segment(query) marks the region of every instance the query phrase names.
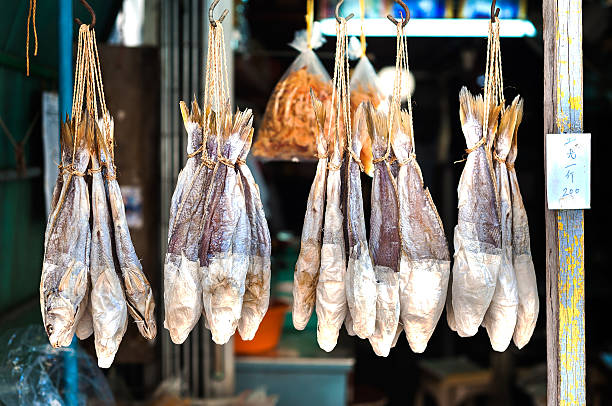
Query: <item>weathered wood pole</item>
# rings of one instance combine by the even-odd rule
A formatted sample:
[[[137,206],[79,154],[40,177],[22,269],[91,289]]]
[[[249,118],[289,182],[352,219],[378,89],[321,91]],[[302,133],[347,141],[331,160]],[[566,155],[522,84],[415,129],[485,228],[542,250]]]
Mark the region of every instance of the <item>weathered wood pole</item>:
[[[586,401],[585,380],[584,258],[584,210],[550,210],[545,206],[546,237],[546,306],[547,328],[547,373],[548,377],[547,402],[548,406],[584,405]],[[583,133],[583,74],[582,51],[582,0],[543,0],[544,80],[544,133]]]

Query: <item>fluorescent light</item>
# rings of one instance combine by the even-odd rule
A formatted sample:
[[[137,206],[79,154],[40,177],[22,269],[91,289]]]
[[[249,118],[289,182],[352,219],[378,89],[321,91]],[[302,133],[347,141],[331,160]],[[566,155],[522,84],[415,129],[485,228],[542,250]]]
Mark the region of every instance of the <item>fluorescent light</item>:
[[[415,18],[410,20],[405,29],[406,35],[414,37],[488,37],[488,19],[466,19],[462,18],[420,19]],[[535,27],[529,20],[515,19],[501,19],[500,37],[533,37],[537,34]],[[365,35],[373,37],[396,36],[396,28],[387,18],[366,18],[365,23]],[[327,18],[320,21],[323,35],[330,36],[336,36],[336,18]],[[356,36],[361,35],[361,23],[359,18],[353,18],[347,22],[347,35]]]

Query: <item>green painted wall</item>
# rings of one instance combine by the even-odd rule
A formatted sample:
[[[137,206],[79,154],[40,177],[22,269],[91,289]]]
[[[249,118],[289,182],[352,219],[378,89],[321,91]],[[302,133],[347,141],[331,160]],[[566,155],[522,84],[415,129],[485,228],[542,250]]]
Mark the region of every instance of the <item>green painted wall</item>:
[[[37,28],[39,43],[38,57],[31,56],[31,77],[25,77],[26,25],[29,1],[24,0],[0,0],[0,79],[0,115],[16,140],[22,139],[36,113],[41,110],[42,91],[57,89],[57,0],[37,1]],[[7,312],[14,311],[23,304],[37,300],[43,252],[43,238],[46,222],[42,177],[5,182],[0,181],[0,321],[10,316]],[[118,0],[89,0],[97,15],[96,31],[99,41],[107,37],[122,2]],[[25,149],[26,162],[29,167],[43,167],[42,152],[41,121],[39,120]],[[15,169],[14,151],[10,142],[0,129],[0,171]],[[87,23],[91,18],[77,0],[73,0],[74,15]],[[33,53],[33,39],[29,46]]]

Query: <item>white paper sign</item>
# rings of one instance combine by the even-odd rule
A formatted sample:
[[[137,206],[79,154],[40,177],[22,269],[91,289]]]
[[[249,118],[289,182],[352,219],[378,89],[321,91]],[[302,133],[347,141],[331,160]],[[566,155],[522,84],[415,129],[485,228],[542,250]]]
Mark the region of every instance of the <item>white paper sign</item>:
[[[591,134],[547,134],[546,143],[547,199],[549,209],[590,209],[591,146]]]

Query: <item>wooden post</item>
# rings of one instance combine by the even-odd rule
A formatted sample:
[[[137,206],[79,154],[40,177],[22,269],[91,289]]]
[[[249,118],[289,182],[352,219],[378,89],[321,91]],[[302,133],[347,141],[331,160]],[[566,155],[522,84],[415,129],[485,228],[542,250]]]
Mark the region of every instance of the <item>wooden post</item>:
[[[548,210],[547,205],[545,211],[546,233],[546,271],[547,361],[548,378],[547,405],[582,405],[586,404],[585,377],[584,272],[584,214],[582,210]],[[544,78],[544,133],[581,133],[583,125],[582,8],[581,0],[543,0]]]

